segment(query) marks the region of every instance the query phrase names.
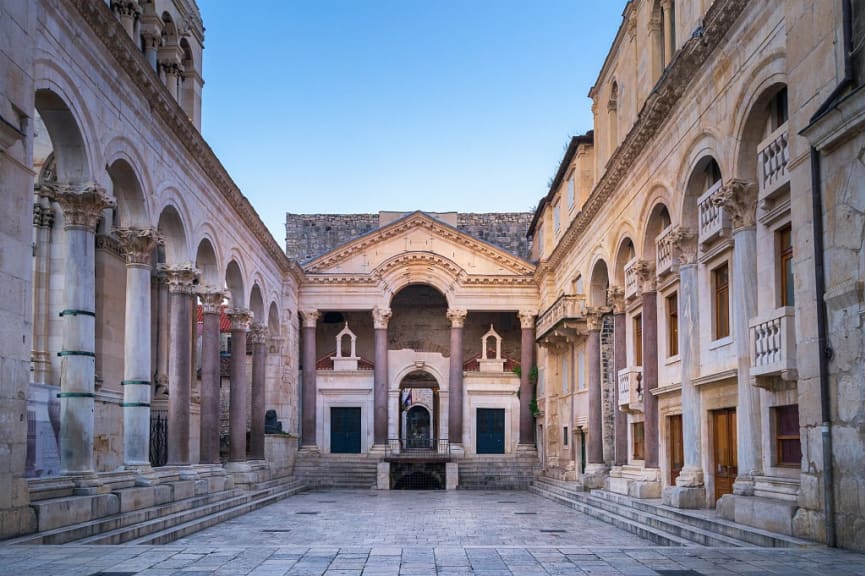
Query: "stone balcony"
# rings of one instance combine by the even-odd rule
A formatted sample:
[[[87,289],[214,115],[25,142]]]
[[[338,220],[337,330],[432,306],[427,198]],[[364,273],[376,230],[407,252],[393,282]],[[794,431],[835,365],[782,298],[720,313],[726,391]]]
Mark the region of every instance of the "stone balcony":
[[[701,246],[705,249],[714,241],[724,238],[729,237],[731,229],[731,221],[725,209],[717,204],[713,199],[721,192],[722,182],[719,181],[698,198],[699,225],[698,240]]]
[[[758,174],[758,201],[762,206],[775,198],[790,181],[790,177],[787,167],[789,157],[788,146],[788,126],[785,122],[758,145],[758,156],[757,160]]]
[[[766,381],[765,377],[779,377],[784,380],[793,380],[797,379],[796,354],[795,316],[793,307],[781,307],[764,316],[754,318],[749,322],[750,332],[751,360],[750,374],[757,379],[757,385],[761,385]]]
[[[536,326],[537,340],[554,338],[558,335],[566,338],[575,335],[578,327],[585,325],[586,317],[586,304],[584,295],[562,295],[546,310],[539,315]]]
[[[618,374],[618,402],[620,410],[626,412],[643,412],[642,375],[642,366],[632,366],[619,371]]]
[[[675,234],[677,227],[671,224],[660,233],[656,238],[656,269],[658,278],[663,278],[669,274],[678,272],[679,260],[674,240]]]
[[[634,258],[625,264],[624,270],[625,280],[625,287],[624,291],[626,300],[632,300],[638,296],[640,292],[639,287],[639,278],[637,273],[638,259]]]

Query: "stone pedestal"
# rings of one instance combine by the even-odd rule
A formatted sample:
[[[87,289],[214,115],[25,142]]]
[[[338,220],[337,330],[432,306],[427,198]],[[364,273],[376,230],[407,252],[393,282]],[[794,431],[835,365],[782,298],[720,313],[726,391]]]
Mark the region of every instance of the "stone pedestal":
[[[448,462],[445,464],[446,490],[456,490],[459,485],[459,464],[455,462]]]
[[[377,465],[377,489],[382,490],[390,490],[390,463],[381,461]]]
[[[588,490],[601,488],[605,487],[608,470],[606,466],[602,463],[591,463],[586,466],[585,471],[581,477],[581,481],[584,489]],[[570,479],[566,477],[565,479]]]

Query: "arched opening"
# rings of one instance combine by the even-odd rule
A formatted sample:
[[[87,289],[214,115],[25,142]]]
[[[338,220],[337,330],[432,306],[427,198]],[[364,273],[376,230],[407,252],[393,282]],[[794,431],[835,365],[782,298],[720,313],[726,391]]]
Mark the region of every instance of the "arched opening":
[[[701,242],[708,241],[711,234],[721,234],[728,226],[725,221],[720,220],[726,215],[712,200],[713,193],[720,188],[722,181],[722,175],[719,165],[712,156],[704,156],[696,165],[688,180],[683,199],[681,225],[693,233],[697,233]]]
[[[594,266],[591,278],[589,301],[589,305],[593,307],[601,307],[607,305],[607,295],[609,287],[609,276],[606,261],[600,260]]]
[[[165,207],[160,215],[157,227],[164,240],[164,262],[170,266],[174,266],[186,263],[190,261],[187,250],[187,240],[185,228],[180,215],[175,207],[170,205]]]
[[[117,202],[115,226],[121,227],[146,226],[147,218],[143,193],[139,180],[133,169],[126,161],[122,160],[117,160],[108,167],[108,172],[112,188],[113,195]]]
[[[623,287],[625,283],[625,266],[635,258],[635,249],[633,241],[629,237],[625,237],[621,241],[615,257],[615,265],[613,278],[616,286]]]
[[[426,454],[431,455],[437,452],[440,427],[440,418],[441,412],[439,392],[439,384],[433,375],[423,370],[415,370],[406,375],[400,383],[399,435],[401,452],[416,452],[420,455]]]
[[[257,282],[255,283],[252,288],[249,301],[250,305],[249,307],[253,314],[253,322],[256,324],[260,324],[265,322],[264,309],[264,303],[261,290]]]
[[[656,263],[656,256],[657,248],[656,241],[658,236],[667,228],[671,225],[671,220],[670,213],[666,205],[662,203],[658,203],[652,208],[647,223],[643,244],[642,259],[652,264]]]
[[[200,284],[204,286],[216,289],[220,288],[221,284],[220,280],[221,276],[219,270],[215,250],[209,239],[203,238],[199,244],[196,255],[195,264],[196,268],[200,271]]]
[[[225,283],[226,287],[230,293],[231,301],[230,305],[234,308],[244,308],[246,304],[244,284],[243,276],[239,265],[236,260],[231,260],[226,268]]]
[[[424,284],[412,284],[405,287],[393,296],[390,306],[392,313],[388,326],[388,345],[390,349],[410,349],[420,352],[437,352],[448,355],[450,344],[450,326],[447,319],[448,304],[445,296],[434,287]]]
[[[789,158],[787,126],[788,110],[786,84],[776,83],[764,90],[750,110],[741,135],[735,174],[733,178],[754,184],[757,188],[759,201],[767,203],[789,193],[789,176],[787,164]]]

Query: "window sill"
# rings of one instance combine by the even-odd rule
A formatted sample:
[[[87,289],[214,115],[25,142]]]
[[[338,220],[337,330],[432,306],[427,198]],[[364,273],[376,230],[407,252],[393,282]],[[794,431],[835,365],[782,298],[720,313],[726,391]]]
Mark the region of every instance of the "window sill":
[[[727,346],[733,342],[733,336],[728,336],[720,339],[714,340],[710,342],[709,346],[709,350],[715,350]]]
[[[664,362],[665,365],[669,366],[680,362],[681,358],[679,354],[666,358]]]

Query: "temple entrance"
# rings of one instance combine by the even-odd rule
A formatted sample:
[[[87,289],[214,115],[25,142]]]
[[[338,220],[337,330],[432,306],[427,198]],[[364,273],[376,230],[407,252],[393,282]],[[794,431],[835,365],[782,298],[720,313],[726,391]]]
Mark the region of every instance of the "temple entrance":
[[[477,408],[477,441],[476,452],[479,454],[504,454],[505,434],[505,409],[497,409]]]
[[[416,450],[431,450],[436,448],[439,440],[440,405],[438,381],[426,371],[416,370],[405,376],[400,384],[400,426],[399,435],[400,445],[403,450],[409,449]]]
[[[430,412],[423,406],[417,405],[412,407],[407,411],[406,418],[406,445],[410,448],[432,448],[432,439],[431,417]]]
[[[331,407],[330,421],[331,425],[331,434],[330,438],[331,444],[331,453],[361,453],[361,407]]]

